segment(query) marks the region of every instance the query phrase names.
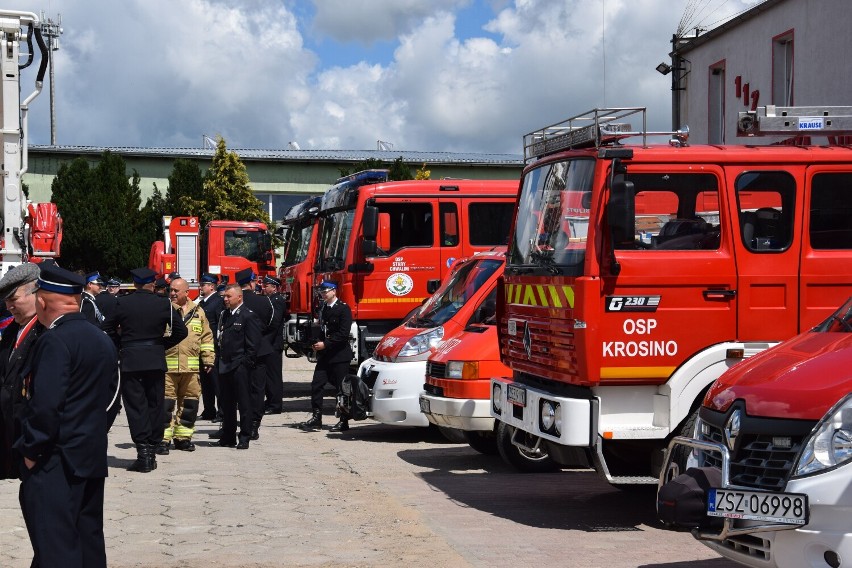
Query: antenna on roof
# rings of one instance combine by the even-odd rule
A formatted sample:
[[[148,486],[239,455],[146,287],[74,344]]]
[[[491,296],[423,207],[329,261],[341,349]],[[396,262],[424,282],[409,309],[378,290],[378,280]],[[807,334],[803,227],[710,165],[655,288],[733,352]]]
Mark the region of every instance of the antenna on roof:
[[[300,148],[299,144],[295,141],[292,141],[288,142],[288,148],[292,150],[300,150]]]
[[[218,143],[210,137],[203,133],[202,138],[202,149],[216,149]]]
[[[395,144],[381,140],[377,140],[377,150],[380,151],[392,151]]]

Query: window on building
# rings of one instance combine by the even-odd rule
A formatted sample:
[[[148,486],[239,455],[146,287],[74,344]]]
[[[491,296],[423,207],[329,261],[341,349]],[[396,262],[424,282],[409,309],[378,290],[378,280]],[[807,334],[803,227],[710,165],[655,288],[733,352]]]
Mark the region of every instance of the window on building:
[[[824,173],[815,175],[812,182],[810,214],[810,227],[809,231],[811,247],[815,249],[838,249],[847,250],[852,249],[852,194],[849,190],[852,185],[852,173]]]
[[[793,31],[791,30],[773,39],[773,91],[772,100],[773,104],[780,106],[793,106],[793,57],[794,53],[793,46]]]
[[[710,67],[708,98],[709,96],[708,107],[709,112],[708,121],[708,143],[713,144],[724,144],[725,142],[725,68],[724,62],[720,62]]]
[[[469,220],[468,225],[470,244],[476,246],[494,246],[507,244],[515,209],[515,203],[470,203],[468,210]]]

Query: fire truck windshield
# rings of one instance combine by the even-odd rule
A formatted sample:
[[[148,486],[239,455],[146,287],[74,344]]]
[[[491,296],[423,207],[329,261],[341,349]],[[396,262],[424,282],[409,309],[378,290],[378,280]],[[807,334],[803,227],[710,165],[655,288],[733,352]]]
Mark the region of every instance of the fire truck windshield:
[[[290,266],[303,261],[306,259],[314,227],[312,222],[306,225],[292,225],[285,228],[284,243],[284,253],[282,261],[282,266]]]
[[[591,194],[595,165],[595,159],[574,159],[545,164],[528,172],[525,177],[518,203],[517,221],[507,260],[508,265],[543,267],[550,272],[575,276],[582,275],[590,213]]]
[[[483,259],[476,261],[468,262],[462,266],[446,281],[442,287],[421,309],[407,324],[410,327],[436,327],[442,325],[452,318],[465,303],[488,281],[492,274],[503,266],[503,261],[495,259]]]
[[[352,209],[336,212],[322,218],[322,229],[319,254],[317,264],[317,269],[322,271],[335,270],[341,270],[345,265],[345,258],[351,234],[355,211]]]
[[[260,262],[264,257],[263,240],[264,235],[263,231],[239,229],[225,231],[224,244],[224,254],[227,256],[242,257],[251,262]]]

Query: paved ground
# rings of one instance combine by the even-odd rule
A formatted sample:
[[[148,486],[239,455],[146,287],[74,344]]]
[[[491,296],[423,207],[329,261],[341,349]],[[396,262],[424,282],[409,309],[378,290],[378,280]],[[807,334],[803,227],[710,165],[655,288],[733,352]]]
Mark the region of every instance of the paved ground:
[[[734,568],[686,534],[663,531],[653,517],[653,492],[621,492],[606,485],[588,471],[571,471],[542,475],[516,474],[497,457],[480,455],[464,445],[451,444],[429,429],[391,427],[365,420],[346,434],[306,433],[287,427],[307,417],[311,365],[302,360],[286,362],[287,398],[284,414],[265,418],[260,437],[247,452],[210,446],[206,434],[216,429],[210,422],[200,422],[195,453],[175,452],[158,460],[159,468],[150,475],[125,472],[135,455],[122,414],[110,434],[110,475],[106,484],[105,529],[110,567],[270,567],[281,566],[338,567],[399,566],[462,567],[571,566],[617,568]],[[32,552],[17,504],[17,482],[0,480],[0,567],[28,567]]]

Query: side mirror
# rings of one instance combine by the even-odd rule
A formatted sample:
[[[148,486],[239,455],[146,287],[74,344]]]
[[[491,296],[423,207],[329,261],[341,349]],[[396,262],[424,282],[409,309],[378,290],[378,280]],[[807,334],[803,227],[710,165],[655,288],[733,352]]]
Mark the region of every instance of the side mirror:
[[[624,243],[633,243],[635,236],[635,199],[633,182],[622,179],[614,180],[611,187],[611,193],[607,213],[607,217],[611,232],[613,246],[617,248]]]
[[[374,206],[366,206],[363,211],[362,222],[362,233],[365,240],[375,241],[378,231],[378,223],[379,215],[378,208]]]
[[[439,289],[441,283],[440,279],[431,279],[427,281],[427,291],[430,295],[435,293]]]
[[[370,240],[365,238],[362,242],[362,252],[365,257],[372,257],[377,256],[378,249],[377,244],[375,240]]]

